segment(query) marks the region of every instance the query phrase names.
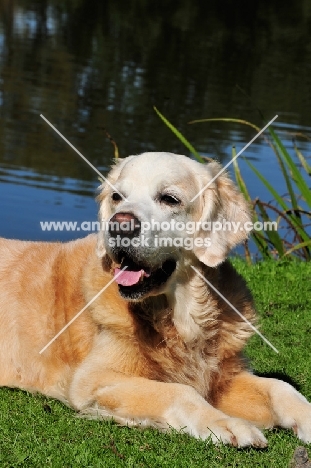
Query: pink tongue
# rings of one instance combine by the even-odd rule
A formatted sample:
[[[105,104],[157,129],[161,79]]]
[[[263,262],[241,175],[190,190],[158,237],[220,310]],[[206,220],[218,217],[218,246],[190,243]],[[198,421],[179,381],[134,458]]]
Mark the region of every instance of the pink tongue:
[[[115,277],[120,273],[116,280],[117,283],[124,286],[131,286],[138,283],[141,277],[144,276],[150,276],[143,269],[138,271],[134,271],[126,270],[123,271],[119,268],[115,268],[114,275]]]

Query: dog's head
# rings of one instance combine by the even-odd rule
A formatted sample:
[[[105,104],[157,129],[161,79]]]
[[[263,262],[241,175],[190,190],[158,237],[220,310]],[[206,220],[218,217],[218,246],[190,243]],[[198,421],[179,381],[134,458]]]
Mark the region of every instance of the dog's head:
[[[115,274],[121,295],[128,300],[138,300],[150,295],[155,295],[165,292],[172,285],[174,278],[182,268],[198,260],[208,266],[215,267],[225,259],[230,249],[247,238],[248,232],[246,223],[250,221],[249,208],[244,198],[224,172],[220,173],[222,167],[216,162],[203,165],[184,156],[164,153],[144,153],[138,156],[132,156],[118,161],[109,174],[108,183],[103,184],[98,200],[100,204],[99,217],[102,227],[98,240],[98,256],[103,257],[108,255],[115,267]]]

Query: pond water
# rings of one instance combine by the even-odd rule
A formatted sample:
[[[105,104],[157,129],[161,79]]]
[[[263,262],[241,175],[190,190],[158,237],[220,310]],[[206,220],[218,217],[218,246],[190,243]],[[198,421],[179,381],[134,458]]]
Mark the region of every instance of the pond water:
[[[201,154],[216,158],[225,164],[230,158],[232,145],[239,151],[256,133],[252,128],[236,124],[219,122],[188,125],[192,119],[227,117],[244,119],[263,127],[257,108],[264,114],[266,121],[279,114],[274,126],[293,154],[292,132],[311,134],[311,2],[307,0],[274,2],[262,1],[231,0],[202,2],[163,0],[152,2],[145,0],[118,1],[78,0],[1,0],[0,12],[0,236],[37,240],[62,240],[84,236],[83,231],[42,231],[40,221],[59,220],[82,222],[96,220],[96,188],[99,184],[96,173],[39,117],[41,113],[51,122],[105,175],[112,161],[115,149],[107,136],[107,131],[116,142],[121,157],[146,151],[169,151],[190,154],[164,125],[153,109],[154,105],[186,136]],[[285,193],[285,187],[275,157],[263,138],[259,138],[243,153],[271,182],[280,193]],[[240,168],[253,198],[257,196],[267,201],[270,197],[241,157]],[[299,148],[308,159],[311,151],[310,140],[298,138]]]

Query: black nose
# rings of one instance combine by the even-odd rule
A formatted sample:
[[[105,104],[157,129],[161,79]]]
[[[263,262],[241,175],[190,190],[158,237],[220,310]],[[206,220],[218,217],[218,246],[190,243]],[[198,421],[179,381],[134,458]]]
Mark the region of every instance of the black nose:
[[[133,214],[129,213],[117,213],[110,219],[109,224],[109,232],[111,236],[115,237],[119,235],[123,237],[132,237],[136,236],[140,234],[141,224],[139,220]]]

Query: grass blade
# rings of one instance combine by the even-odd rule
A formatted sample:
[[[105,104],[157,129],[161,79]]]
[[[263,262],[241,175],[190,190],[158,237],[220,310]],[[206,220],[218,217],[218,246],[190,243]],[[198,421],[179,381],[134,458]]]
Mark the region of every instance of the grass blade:
[[[275,153],[276,155],[279,163],[283,176],[284,177],[288,192],[290,196],[291,201],[295,215],[300,218],[300,217],[301,216],[297,215],[298,209],[298,202],[289,176],[282,158],[281,158],[278,150],[277,147]]]
[[[233,146],[232,151],[233,167],[236,180],[238,186],[240,190],[243,194],[246,200],[251,203],[251,198],[248,191],[245,183],[242,177],[239,167],[237,159],[234,159],[236,155],[236,150]]]
[[[237,159],[234,159],[236,155],[236,150],[233,146],[232,151],[233,166],[236,180],[236,181],[239,188],[246,200],[250,203],[252,203],[251,197],[248,191],[240,171]],[[258,249],[261,253],[264,258],[271,258],[271,255],[269,251],[269,247],[264,237],[260,236],[257,232],[253,231],[251,235]],[[259,221],[257,214],[255,210],[253,210],[253,222]],[[246,255],[250,256],[249,255],[245,248]],[[250,262],[250,260],[247,261]]]
[[[300,150],[298,148],[295,142],[293,142],[294,148],[297,156],[301,164],[305,170],[308,175],[311,176],[311,167],[307,162],[305,158],[302,154]]]
[[[311,239],[309,239],[309,240],[295,245],[295,246],[288,250],[286,252],[284,256],[287,256],[291,254],[297,250],[298,250],[302,248],[311,246]]]
[[[266,233],[267,236],[272,245],[275,247],[278,253],[279,257],[282,257],[285,253],[285,251],[282,240],[280,236],[277,231],[271,230],[267,230]],[[270,221],[270,219],[264,206],[260,201],[261,200],[257,200],[256,203],[260,211],[263,220],[266,221]]]
[[[283,209],[285,211],[290,213],[292,208],[288,206],[280,195],[276,191],[272,186],[265,178],[248,160],[244,158],[244,159],[249,166],[255,173],[265,186],[270,192],[274,198],[279,204]],[[298,218],[294,215],[290,214],[288,215],[295,227],[298,233],[303,241],[306,241],[310,238],[303,228],[300,218]]]
[[[158,109],[154,106],[154,109],[157,114],[162,120],[165,124],[177,137],[199,162],[203,163],[205,162],[204,160],[195,149],[187,139],[163,116]]]
[[[277,147],[281,155],[285,161],[291,172],[295,183],[300,192],[307,204],[311,207],[311,192],[306,182],[302,176],[296,165],[293,160],[288,153],[282,142],[274,131],[270,125],[269,131],[276,144]]]
[[[261,128],[250,122],[242,119],[232,118],[211,118],[207,119],[199,119],[188,122],[190,124],[202,123],[207,122],[218,122],[216,121],[235,123],[242,124],[250,127],[256,130],[258,134],[261,130]],[[275,149],[272,144],[270,140],[266,137],[264,133],[260,134],[264,139],[275,152]]]

